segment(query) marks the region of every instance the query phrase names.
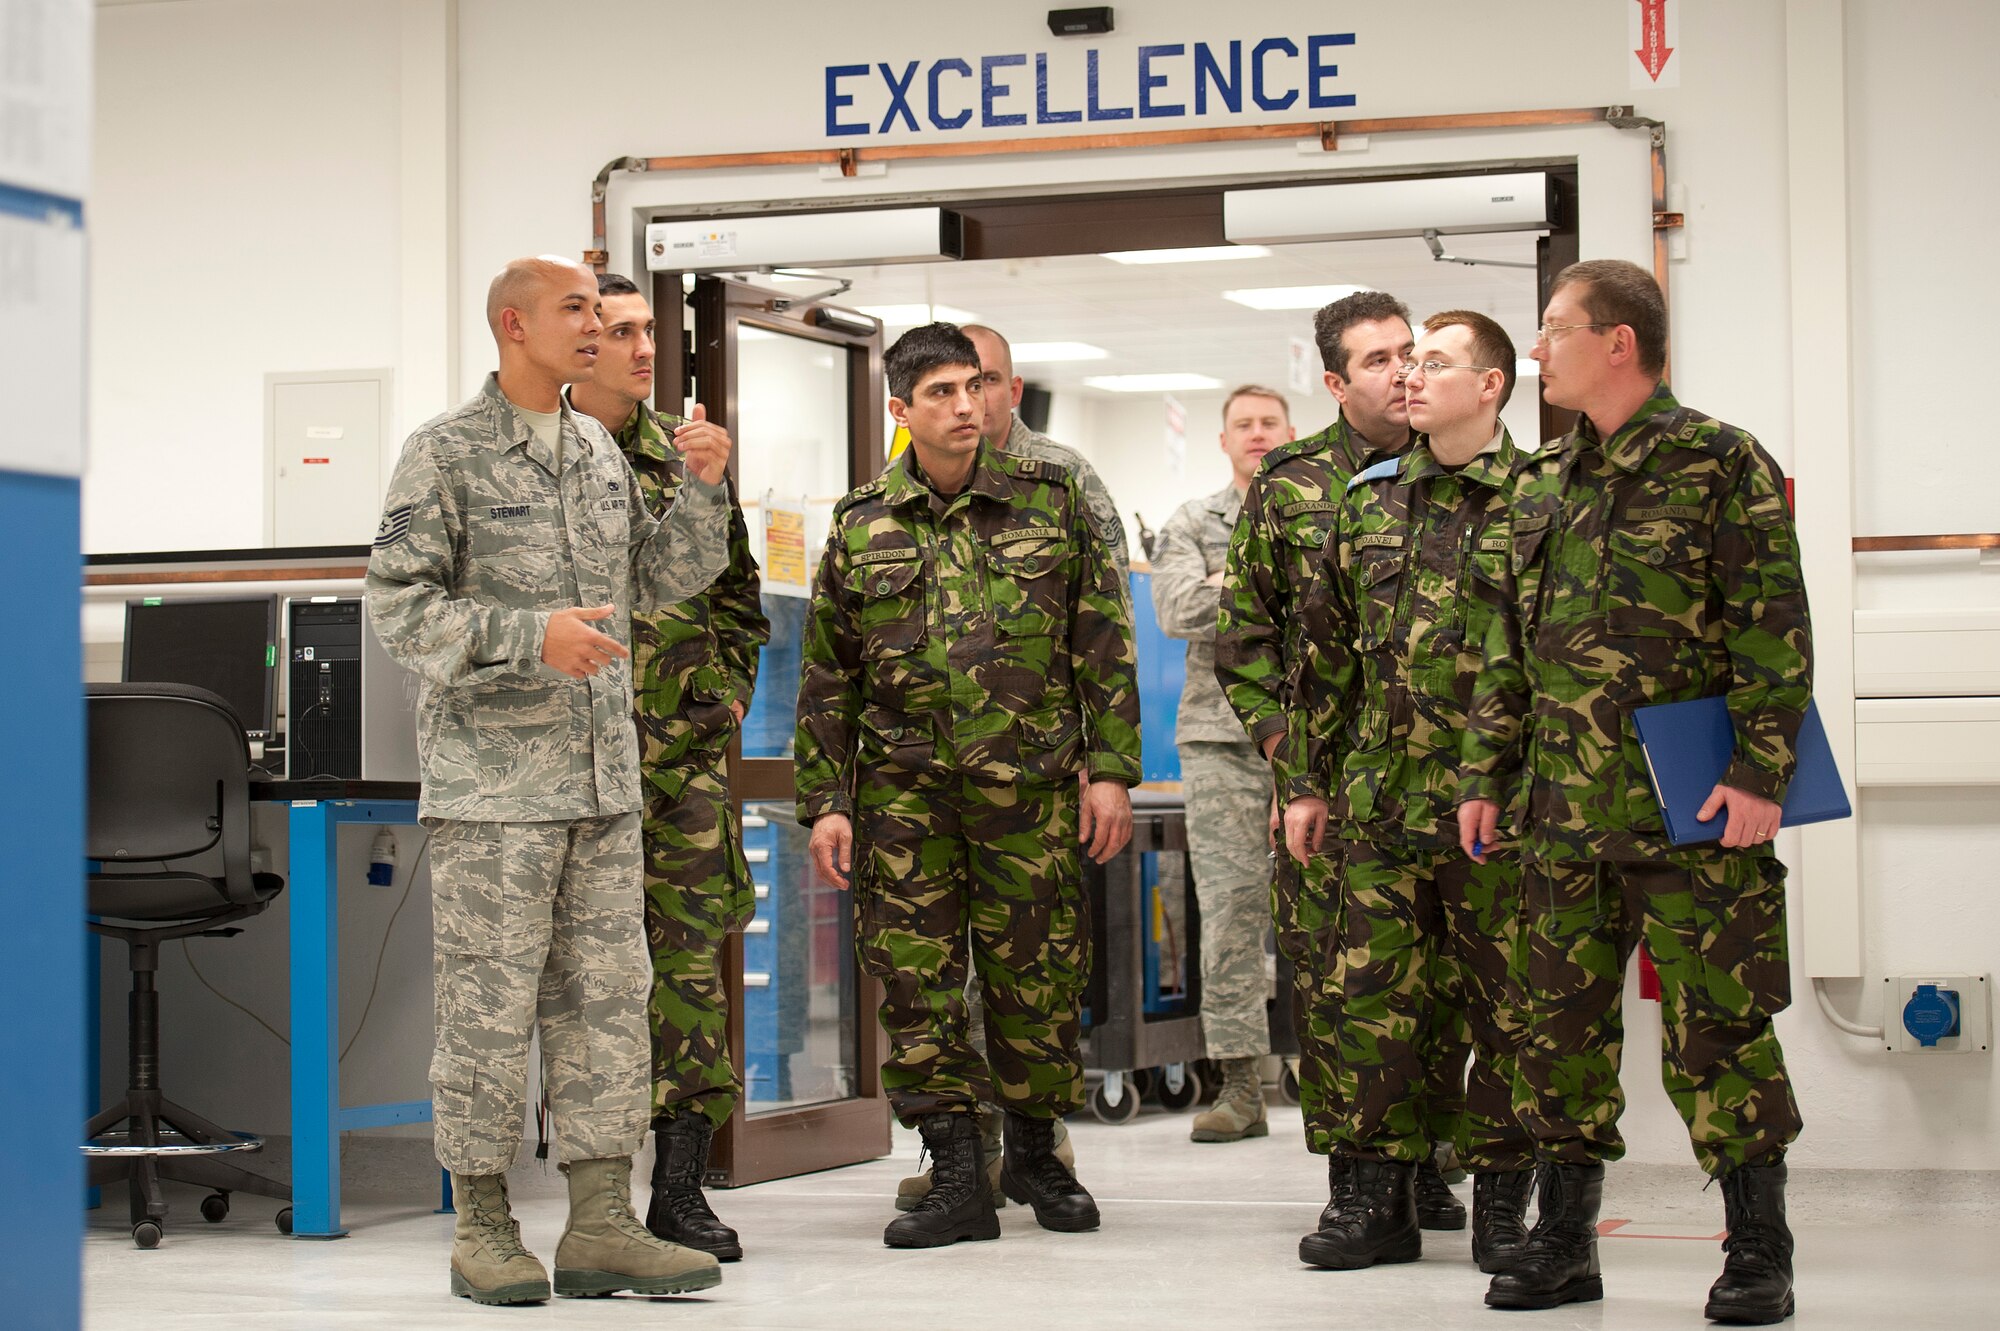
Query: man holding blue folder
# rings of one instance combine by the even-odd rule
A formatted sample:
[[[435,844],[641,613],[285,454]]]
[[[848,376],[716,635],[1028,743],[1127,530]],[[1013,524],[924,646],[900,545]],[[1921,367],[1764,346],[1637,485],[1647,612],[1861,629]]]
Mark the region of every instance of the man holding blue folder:
[[[1540,1216],[1521,1261],[1491,1282],[1489,1306],[1542,1308],[1603,1297],[1594,1237],[1605,1161],[1620,1157],[1620,997],[1627,958],[1642,940],[1661,977],[1665,1082],[1705,1171],[1721,1180],[1729,1228],[1724,1271],[1710,1291],[1705,1314],[1718,1321],[1764,1325],[1792,1314],[1792,1239],[1784,1221],[1785,1151],[1801,1125],[1771,1018],[1790,1002],[1782,866],[1771,853],[1811,687],[1810,627],[1792,520],[1777,465],[1748,433],[1679,404],[1665,384],[1665,306],[1653,277],[1631,263],[1592,260],[1559,273],[1534,350],[1547,402],[1580,412],[1577,427],[1518,474],[1512,502],[1507,605],[1489,633],[1466,734],[1459,815],[1462,844],[1477,860],[1504,830],[1521,838],[1529,1036],[1519,1054],[1514,1094],[1541,1163]],[[1724,696],[1735,732],[1734,757],[1697,816],[1725,820],[1718,844],[1675,848],[1669,840],[1631,717],[1641,706]]]

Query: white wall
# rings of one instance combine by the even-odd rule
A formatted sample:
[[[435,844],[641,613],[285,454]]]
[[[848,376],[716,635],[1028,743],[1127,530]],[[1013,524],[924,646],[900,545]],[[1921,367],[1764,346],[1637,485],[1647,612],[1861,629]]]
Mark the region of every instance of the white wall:
[[[85,489],[87,546],[100,550],[256,543],[263,372],[383,364],[438,375],[435,342],[461,339],[454,391],[463,394],[492,363],[480,306],[488,275],[513,255],[587,245],[590,179],[610,157],[821,146],[823,65],[1052,48],[1039,9],[997,12],[972,26],[953,10],[865,6],[888,20],[834,26],[824,5],[791,0],[762,7],[752,67],[738,9],[595,0],[557,8],[527,0],[485,0],[457,11],[449,275],[397,269],[436,235],[410,209],[398,124],[412,46],[397,5],[196,1],[100,11],[92,467]],[[1816,7],[1684,0],[1677,89],[1632,89],[1624,5],[1565,0],[1520,7],[1440,0],[1415,24],[1405,10],[1274,1],[1234,20],[1199,0],[1120,7],[1115,45],[1354,29],[1340,79],[1364,116],[1626,104],[1668,122],[1672,179],[1686,190],[1686,257],[1673,267],[1676,386],[1688,401],[1754,430],[1812,493],[1815,441],[1794,438],[1789,323],[1792,237],[1815,224],[1788,207],[1786,16]],[[1853,393],[1860,529],[1993,529],[2000,463],[1977,430],[1952,426],[1981,370],[1905,369],[1940,345],[1959,311],[1993,309],[2000,286],[1981,246],[1999,189],[1964,148],[1995,107],[1978,55],[2000,43],[2000,8],[1970,0],[1895,7],[1849,0],[1847,82],[1856,376],[1825,365],[1826,391]],[[1805,1165],[2000,1168],[1995,1060],[1888,1060],[1828,1027],[1807,1000],[1782,1020],[1810,1126],[1794,1158]],[[826,182],[812,166],[616,178],[610,191],[613,264],[630,268],[630,209],[931,194],[1022,192],[1293,172],[1325,160],[1278,142],[1154,150],[894,162],[886,175]],[[1869,794],[1861,803],[1868,972],[1994,968],[2000,899],[1978,875],[2000,855],[1992,800],[1983,792]],[[1324,163],[1343,172],[1517,159],[1573,159],[1579,164],[1583,250],[1589,256],[1650,260],[1648,163],[1641,135],[1594,126],[1377,137]],[[1687,1148],[1636,1058],[1631,1156],[1682,1161]],[[1051,434],[1089,450],[1143,457],[1144,423],[1125,437],[1090,404],[1059,402]],[[1897,597],[1956,578],[1951,598],[2000,596],[1994,569],[1939,558],[1897,578]],[[1173,498],[1127,479],[1121,504],[1163,521]],[[635,48],[594,84],[578,71],[614,37]],[[1874,1019],[1875,999],[1836,987],[1850,1014]],[[1191,402],[1190,498],[1205,425]],[[450,327],[404,346],[417,314]],[[407,1064],[410,1049],[355,1054]],[[1632,1049],[1647,1047],[1638,1011]]]

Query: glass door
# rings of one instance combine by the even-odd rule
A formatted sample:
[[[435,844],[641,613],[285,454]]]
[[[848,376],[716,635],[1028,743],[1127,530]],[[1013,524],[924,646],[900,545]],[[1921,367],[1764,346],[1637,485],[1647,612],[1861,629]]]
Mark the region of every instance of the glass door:
[[[711,1181],[731,1187],[877,1158],[890,1150],[890,1119],[878,1079],[882,1053],[875,988],[854,964],[852,896],[817,881],[806,851],[808,832],[795,821],[792,752],[807,600],[835,504],[850,488],[879,473],[885,462],[881,328],[871,319],[725,279],[702,277],[686,298],[680,274],[655,275],[654,307],[660,324],[656,396],[661,409],[679,412],[696,400],[735,440],[731,469],[762,578],[762,604],[772,635],[761,655],[756,692],[730,756],[730,790],[741,806],[745,849],[756,885],[757,911],[745,933],[731,938],[726,957],[731,1046],[746,1092],[735,1116],[717,1136],[711,1158]]]

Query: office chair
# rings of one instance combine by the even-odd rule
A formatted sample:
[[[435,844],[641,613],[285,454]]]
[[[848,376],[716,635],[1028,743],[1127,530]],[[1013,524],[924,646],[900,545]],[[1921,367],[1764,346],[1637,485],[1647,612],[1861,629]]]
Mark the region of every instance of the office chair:
[[[285,884],[279,875],[251,871],[247,743],[243,726],[222,698],[203,689],[169,684],[86,685],[88,740],[87,910],[91,932],[127,943],[132,978],[129,1006],[129,1086],[122,1098],[90,1119],[85,1135],[90,1186],[129,1181],[133,1241],[143,1249],[159,1245],[168,1209],[161,1180],[173,1179],[214,1189],[200,1204],[203,1218],[216,1223],[227,1215],[232,1190],[290,1201],[290,1187],[224,1161],[223,1154],[261,1151],[263,1140],[221,1128],[164,1096],[160,1087],[158,997],[154,983],[161,943],[194,935],[229,936],[241,931],[226,926],[263,911]],[[280,1232],[290,1233],[289,1205],[276,1218]],[[205,874],[220,855],[220,877]]]

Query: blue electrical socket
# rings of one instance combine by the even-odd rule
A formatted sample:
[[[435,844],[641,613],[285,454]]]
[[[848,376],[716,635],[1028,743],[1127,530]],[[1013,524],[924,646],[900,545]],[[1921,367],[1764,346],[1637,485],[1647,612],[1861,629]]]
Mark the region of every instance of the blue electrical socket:
[[[1902,1019],[1906,1030],[1925,1047],[1935,1047],[1940,1039],[1960,1035],[1960,996],[1958,991],[1933,984],[1920,984],[1903,1008]]]

